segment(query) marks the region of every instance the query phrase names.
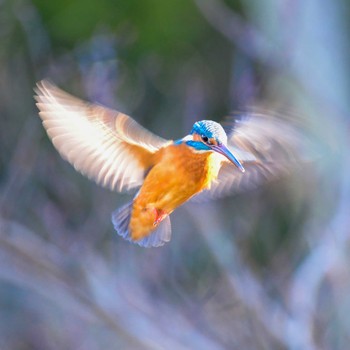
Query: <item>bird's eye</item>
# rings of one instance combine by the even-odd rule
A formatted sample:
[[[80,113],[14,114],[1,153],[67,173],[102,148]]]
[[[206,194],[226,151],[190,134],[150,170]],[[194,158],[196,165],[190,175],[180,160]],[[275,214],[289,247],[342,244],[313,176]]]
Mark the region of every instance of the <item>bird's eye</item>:
[[[208,138],[207,136],[203,135],[201,137],[203,142],[207,143],[209,139]]]

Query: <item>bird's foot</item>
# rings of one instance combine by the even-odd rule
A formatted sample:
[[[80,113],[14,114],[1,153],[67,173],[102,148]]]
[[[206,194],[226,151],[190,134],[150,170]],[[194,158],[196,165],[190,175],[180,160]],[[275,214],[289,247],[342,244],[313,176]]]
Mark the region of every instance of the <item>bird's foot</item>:
[[[168,214],[164,211],[160,209],[154,208],[155,220],[153,224],[155,226],[157,226],[160,222],[166,218]]]

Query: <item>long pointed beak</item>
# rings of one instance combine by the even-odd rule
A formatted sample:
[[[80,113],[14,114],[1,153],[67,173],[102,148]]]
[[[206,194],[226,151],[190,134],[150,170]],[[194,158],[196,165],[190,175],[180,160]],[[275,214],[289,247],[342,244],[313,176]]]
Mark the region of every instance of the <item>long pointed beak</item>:
[[[231,152],[224,144],[220,144],[222,145],[215,145],[211,146],[212,150],[223,155],[230,161],[243,173],[245,172],[245,170],[243,166],[240,162]]]

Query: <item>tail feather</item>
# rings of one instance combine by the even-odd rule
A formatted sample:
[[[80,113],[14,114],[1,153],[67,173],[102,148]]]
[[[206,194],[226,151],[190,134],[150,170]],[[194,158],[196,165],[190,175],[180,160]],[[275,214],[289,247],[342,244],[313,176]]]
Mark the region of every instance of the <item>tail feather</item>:
[[[133,202],[131,202],[116,210],[112,213],[112,221],[114,228],[120,236],[127,240],[131,240],[131,236],[129,232],[129,226],[131,213],[133,205]]]
[[[120,236],[129,241],[137,244],[143,247],[158,247],[163,245],[170,240],[171,236],[171,224],[169,216],[166,217],[151,234],[137,241],[133,240],[129,231],[129,226],[132,208],[133,208],[133,202],[130,202],[112,213],[112,221],[114,228]]]

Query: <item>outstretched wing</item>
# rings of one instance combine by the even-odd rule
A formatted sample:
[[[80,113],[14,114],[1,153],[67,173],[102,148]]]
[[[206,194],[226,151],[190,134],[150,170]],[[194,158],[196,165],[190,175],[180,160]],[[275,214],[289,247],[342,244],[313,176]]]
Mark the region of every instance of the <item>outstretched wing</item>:
[[[141,126],[130,117],[117,111],[95,104],[88,103],[72,96],[58,88],[54,85],[45,80],[38,83],[35,91],[38,110],[45,128],[54,145],[64,159],[68,160],[78,171],[105,187],[120,191],[141,185],[146,171],[152,164],[152,155],[160,148],[170,142],[151,133]]]
[[[289,121],[273,116],[261,113],[249,113],[240,120],[235,122],[234,128],[228,138],[228,147],[232,152],[241,162],[246,170],[245,173],[240,172],[235,166],[227,162],[223,163],[216,181],[212,183],[211,188],[200,193],[193,200],[200,201],[212,198],[216,198],[253,188],[264,182],[269,181],[283,174],[287,173],[292,169],[303,163],[307,160],[311,142],[307,138],[302,128]]]

